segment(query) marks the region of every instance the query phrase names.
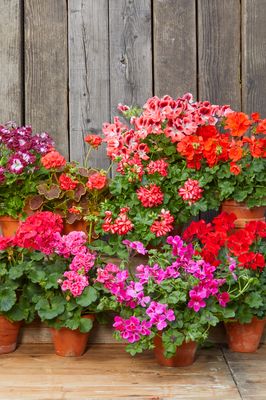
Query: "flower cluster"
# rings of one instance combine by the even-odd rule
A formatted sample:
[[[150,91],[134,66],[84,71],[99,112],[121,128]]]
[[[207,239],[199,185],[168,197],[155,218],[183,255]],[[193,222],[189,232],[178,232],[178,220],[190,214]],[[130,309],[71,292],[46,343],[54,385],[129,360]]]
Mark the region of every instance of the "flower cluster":
[[[4,125],[0,125],[0,183],[1,190],[0,199],[0,204],[4,204],[0,208],[0,215],[7,214],[16,218],[23,213],[27,196],[36,193],[36,186],[40,179],[44,179],[46,172],[39,160],[53,149],[54,143],[51,137],[46,132],[42,133],[33,134],[31,126],[26,126],[18,127],[11,122]]]
[[[66,161],[64,157],[58,152],[54,150],[53,150],[41,158],[41,162],[43,166],[47,169],[54,169],[62,167],[66,164]]]
[[[199,240],[201,247],[201,254],[204,259],[212,264],[219,265],[221,262],[220,253],[225,247],[229,258],[233,256],[237,260],[239,267],[250,269],[263,269],[265,266],[265,261],[264,254],[260,253],[260,249],[263,249],[262,244],[263,239],[266,237],[266,223],[262,221],[252,221],[246,224],[243,229],[234,230],[235,227],[234,222],[236,218],[234,214],[221,213],[221,214],[214,218],[211,224],[202,220],[197,222],[192,222],[189,227],[185,230],[183,236],[185,240],[190,241],[194,239]]]
[[[2,160],[1,161],[1,182],[6,174],[12,174],[21,175],[22,173],[26,173],[37,168],[36,161],[40,155],[44,155],[50,151],[54,145],[54,143],[50,136],[46,132],[42,133],[32,134],[32,130],[31,126],[18,127],[13,123],[8,123],[5,125],[0,125],[0,151]]]
[[[102,227],[103,231],[107,233],[112,232],[110,233],[121,235],[125,235],[134,228],[134,226],[128,217],[127,213],[129,212],[128,208],[122,208],[119,213],[116,219],[114,221],[113,219],[112,212],[110,211],[106,211],[104,221]]]
[[[266,249],[265,245],[266,231],[266,223],[262,221],[250,221],[241,229],[236,229],[234,222],[236,218],[234,214],[221,213],[208,224],[204,221],[194,222],[188,227],[184,233],[185,240],[196,242],[198,251],[204,259],[217,265],[216,272],[224,281],[222,287],[226,293],[227,290],[230,296],[229,300],[223,292],[219,299],[220,305],[225,299],[228,311],[233,313],[234,317],[242,323],[248,323],[255,316],[261,319],[265,317],[266,313],[265,294],[266,296],[266,270],[265,265]]]
[[[202,196],[203,189],[201,187],[200,189],[199,182],[196,180],[189,179],[185,182],[184,186],[179,189],[178,194],[182,197],[184,201],[188,201],[189,206],[190,205],[195,202],[199,200]]]
[[[103,124],[104,141],[107,145],[107,155],[117,163],[117,173],[110,186],[111,199],[103,204],[97,233],[107,232],[111,235],[112,250],[122,254],[123,249],[121,235],[114,230],[105,228],[109,221],[106,215],[112,213],[112,221],[117,218],[122,208],[129,207],[128,218],[134,228],[123,234],[132,242],[140,240],[146,245],[158,246],[174,227],[186,223],[194,216],[209,209],[217,210],[223,200],[230,198],[240,202],[247,201],[248,207],[263,205],[265,201],[265,174],[263,174],[266,165],[265,152],[265,138],[260,134],[265,134],[266,122],[257,113],[249,116],[241,112],[233,112],[228,105],[219,106],[206,102],[195,102],[190,93],[176,99],[166,96],[162,98],[154,97],[147,100],[142,109],[119,105],[118,109],[129,122],[128,126],[117,117],[110,123]],[[167,215],[174,219],[171,223]],[[162,208],[165,214],[162,216]]]
[[[121,315],[115,318],[114,327],[119,336],[133,345],[146,347],[148,342],[152,343],[154,337],[158,331],[175,336],[174,330],[180,325],[180,334],[185,341],[190,334],[190,325],[196,324],[199,330],[193,334],[199,337],[206,334],[205,330],[209,323],[210,313],[210,306],[219,313],[225,308],[230,298],[228,292],[220,290],[225,281],[215,276],[216,268],[202,259],[195,255],[195,250],[191,244],[186,245],[179,236],[169,236],[163,252],[151,251],[152,256],[149,260],[149,264],[137,266],[133,281],[128,271],[122,270],[114,264],[109,263],[103,268],[98,269],[98,275],[96,281],[101,282],[108,291],[114,296],[115,300],[121,304]],[[131,242],[125,239],[124,243],[130,248],[139,249],[142,253],[143,245],[139,242]],[[208,316],[205,321],[205,312]],[[177,325],[171,325],[178,321]],[[216,323],[220,320],[215,318]],[[179,321],[184,318],[183,323]]]
[[[20,222],[20,224],[15,236],[14,241],[16,245],[20,247],[38,250],[48,255],[53,253],[54,249],[54,245],[53,244],[56,234],[61,232],[63,227],[63,223],[62,218],[58,215],[48,211],[46,212],[38,212],[28,217],[24,222]]]

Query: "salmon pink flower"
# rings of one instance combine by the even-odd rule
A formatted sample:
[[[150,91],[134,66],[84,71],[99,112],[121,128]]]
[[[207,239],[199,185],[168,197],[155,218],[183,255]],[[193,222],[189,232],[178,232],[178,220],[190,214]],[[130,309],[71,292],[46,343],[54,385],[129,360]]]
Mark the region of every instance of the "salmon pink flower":
[[[102,142],[102,138],[100,136],[94,135],[87,135],[84,140],[84,141],[90,145],[94,148],[96,149],[100,146]]]
[[[102,173],[94,173],[94,174],[90,176],[87,183],[86,184],[87,187],[92,190],[94,189],[99,190],[103,189],[106,186],[107,182],[107,178],[106,176],[101,174]]]
[[[47,169],[50,169],[59,168],[65,165],[66,164],[66,160],[65,159],[59,152],[55,151],[51,151],[41,158],[41,162],[43,166]]]

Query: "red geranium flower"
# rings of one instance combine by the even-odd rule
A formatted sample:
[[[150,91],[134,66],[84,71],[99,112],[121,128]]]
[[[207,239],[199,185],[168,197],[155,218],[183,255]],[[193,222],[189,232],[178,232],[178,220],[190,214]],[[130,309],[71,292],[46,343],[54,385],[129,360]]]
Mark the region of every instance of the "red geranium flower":
[[[178,194],[181,196],[184,201],[188,201],[188,204],[191,205],[196,202],[202,197],[203,189],[199,186],[199,182],[196,180],[189,179],[183,184],[185,185],[178,190]]]
[[[160,187],[154,184],[144,187],[140,187],[137,191],[137,196],[138,198],[141,202],[143,206],[149,208],[157,206],[163,203],[164,196],[162,192]]]
[[[230,162],[230,172],[235,175],[239,175],[241,172],[242,171],[241,166],[238,165],[234,162]]]
[[[71,190],[75,189],[78,183],[78,182],[73,180],[66,174],[61,174],[59,178],[60,188],[64,190]]]
[[[249,128],[252,123],[246,114],[242,112],[235,112],[228,114],[228,115],[226,119],[225,129],[229,129],[232,136],[238,136],[240,137],[244,135],[244,134]]]

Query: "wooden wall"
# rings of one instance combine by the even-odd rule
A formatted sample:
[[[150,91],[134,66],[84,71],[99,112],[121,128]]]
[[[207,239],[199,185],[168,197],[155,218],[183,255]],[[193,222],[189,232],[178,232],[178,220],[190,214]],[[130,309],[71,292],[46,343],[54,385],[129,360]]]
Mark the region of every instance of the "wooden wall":
[[[121,103],[142,105],[149,96],[169,94],[175,97],[189,91],[198,99],[211,101],[215,103],[227,103],[239,110],[260,112],[266,118],[266,0],[0,0],[0,122],[14,120],[22,124],[31,124],[35,131],[46,130],[53,135],[60,150],[69,158],[82,161],[84,150],[83,138],[88,132],[101,133],[101,124],[116,114],[116,104]],[[94,165],[105,168],[108,164],[103,152],[94,156]]]

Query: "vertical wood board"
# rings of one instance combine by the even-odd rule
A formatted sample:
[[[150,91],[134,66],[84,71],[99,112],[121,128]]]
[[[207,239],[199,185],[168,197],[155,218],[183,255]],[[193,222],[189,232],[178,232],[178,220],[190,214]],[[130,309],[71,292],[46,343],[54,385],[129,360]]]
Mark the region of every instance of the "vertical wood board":
[[[266,33],[266,0],[243,0],[242,5],[242,70],[243,74],[242,79],[242,95],[243,109],[245,112],[250,113],[255,111],[260,112],[262,117],[266,118]]]
[[[21,9],[19,0],[0,0],[0,13],[1,17],[0,24],[0,96],[0,124],[12,120],[19,124],[23,123],[22,108],[23,95],[22,88],[22,82],[23,78],[22,69],[22,51],[21,44],[22,40],[21,35]]]
[[[240,4],[239,0],[198,0],[198,75],[199,99],[210,101],[215,104],[230,104],[233,109],[241,110],[240,62]]]
[[[57,148],[64,156],[68,157],[68,116],[67,93],[68,72],[67,63],[67,15],[66,0],[24,0],[25,30],[25,114],[26,122],[32,125],[35,131],[48,131],[55,139]]]
[[[70,90],[69,94],[70,114],[70,159],[82,162],[87,151],[88,147],[84,142],[84,138],[88,133],[101,134],[102,123],[108,121],[110,116],[109,95],[109,52],[108,29],[108,0],[69,0],[68,12],[69,14],[69,74],[70,80],[69,84]],[[106,158],[104,148],[91,156],[90,164],[96,167],[107,168],[110,162]]]
[[[154,70],[154,88],[156,96],[162,96],[166,94],[173,96],[175,98],[182,95],[187,92],[191,92],[197,98],[197,74],[196,13],[196,1],[192,0],[153,0],[154,54],[153,53]]]
[[[117,107],[118,103],[143,106],[148,97],[152,96],[152,61],[151,0],[140,0],[136,1],[128,0],[116,0],[109,2],[109,23],[110,45],[110,76],[111,110],[111,116],[117,115]]]

